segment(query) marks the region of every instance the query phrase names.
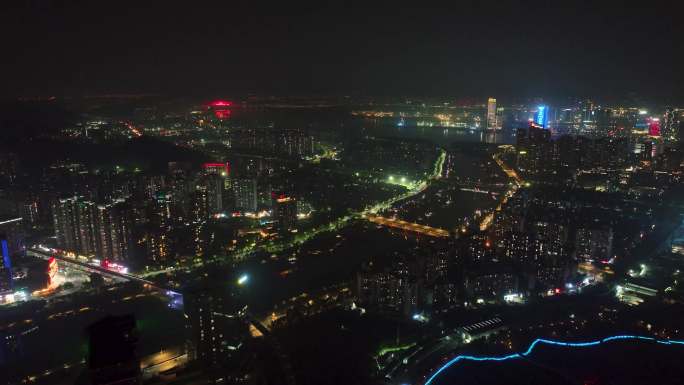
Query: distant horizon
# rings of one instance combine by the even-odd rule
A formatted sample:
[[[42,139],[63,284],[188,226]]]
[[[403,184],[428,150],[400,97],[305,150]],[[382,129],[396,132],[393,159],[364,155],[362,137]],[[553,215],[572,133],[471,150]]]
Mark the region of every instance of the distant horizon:
[[[318,93],[250,93],[227,92],[222,94],[194,95],[186,95],[167,93],[137,92],[108,93],[97,93],[69,94],[64,95],[50,94],[40,94],[0,97],[0,103],[24,102],[28,103],[35,102],[65,101],[82,100],[144,100],[157,99],[161,101],[208,102],[219,99],[225,99],[241,102],[248,102],[250,98],[257,98],[261,103],[270,97],[276,100],[285,100],[290,99],[303,101],[317,99],[349,99],[353,102],[358,101],[374,101],[384,103],[401,103],[405,101],[424,101],[444,103],[463,106],[486,105],[488,97],[495,98],[498,104],[513,105],[524,105],[545,104],[560,106],[583,101],[589,101],[607,107],[617,106],[630,108],[639,107],[661,107],[684,108],[684,100],[677,101],[661,100],[652,98],[638,97],[638,101],[631,97],[571,96],[556,97],[534,96],[519,96],[515,97],[495,95],[479,96],[429,95],[412,95],[404,94],[392,95],[370,94]]]

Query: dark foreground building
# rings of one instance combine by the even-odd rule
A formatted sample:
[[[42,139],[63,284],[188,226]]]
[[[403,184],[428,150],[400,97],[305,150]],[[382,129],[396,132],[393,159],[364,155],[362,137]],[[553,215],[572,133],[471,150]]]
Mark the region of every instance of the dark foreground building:
[[[88,327],[89,343],[88,366],[90,385],[129,385],[140,384],[140,362],[136,354],[137,337],[136,322],[134,315],[126,315],[122,316],[109,316]]]

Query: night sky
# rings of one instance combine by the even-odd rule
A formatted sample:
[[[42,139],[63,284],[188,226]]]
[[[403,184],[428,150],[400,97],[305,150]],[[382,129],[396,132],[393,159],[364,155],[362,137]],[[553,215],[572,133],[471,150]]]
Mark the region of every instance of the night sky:
[[[198,2],[148,1],[100,1],[6,0],[0,6],[0,30],[3,53],[0,68],[3,79],[0,94],[5,97],[41,95],[85,95],[115,93],[148,93],[196,96],[215,94],[237,95],[248,93],[288,95],[396,95],[468,97],[541,97],[588,96],[620,99],[634,96],[666,102],[684,103],[684,13],[679,1],[641,1],[638,7],[615,1],[453,1],[449,8],[421,6],[424,2],[386,2],[384,6],[356,3],[283,1],[276,5],[246,1]]]

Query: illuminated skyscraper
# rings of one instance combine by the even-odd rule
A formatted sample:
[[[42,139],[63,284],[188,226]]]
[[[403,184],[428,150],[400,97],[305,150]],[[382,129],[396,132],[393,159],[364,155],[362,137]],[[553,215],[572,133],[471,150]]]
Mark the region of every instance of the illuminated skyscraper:
[[[489,98],[487,106],[487,129],[493,130],[500,129],[497,119],[496,110],[496,98]]]
[[[129,250],[129,245],[131,238],[131,223],[124,201],[117,201],[113,203],[104,205],[97,205],[95,212],[95,225],[97,233],[96,246],[96,253],[99,258],[115,261],[122,261],[127,259]]]
[[[53,214],[54,226],[58,246],[67,250],[87,255],[95,253],[96,237],[96,232],[94,218],[94,210],[95,206],[93,202],[83,200],[77,197],[61,199],[53,203],[52,210]]]
[[[237,210],[252,212],[257,211],[257,183],[256,179],[248,178],[242,178],[235,181],[233,187],[235,198],[235,206]]]
[[[651,118],[649,125],[649,135],[655,137],[657,137],[661,135],[661,131],[660,120],[659,118]]]
[[[53,216],[55,232],[58,246],[66,250],[86,255],[95,254],[100,258],[118,261],[126,259],[129,249],[131,222],[124,201],[120,200],[107,204],[97,205],[89,201],[75,197],[56,201],[53,205]]]
[[[674,141],[678,140],[678,135],[677,131],[679,127],[678,111],[668,107],[664,115],[662,120],[661,131],[662,136],[667,140]]]
[[[220,213],[223,211],[223,196],[224,184],[223,177],[218,175],[210,174],[208,175],[204,175],[198,182],[196,186],[195,197],[195,213],[194,211],[195,220],[199,221],[203,220],[212,215]]]
[[[274,217],[277,222],[278,231],[283,232],[287,232],[296,228],[297,216],[297,202],[293,197],[282,194],[274,195]]]
[[[545,128],[549,128],[547,127],[548,121],[548,106],[543,105],[539,105],[534,120],[537,125],[542,127]]]

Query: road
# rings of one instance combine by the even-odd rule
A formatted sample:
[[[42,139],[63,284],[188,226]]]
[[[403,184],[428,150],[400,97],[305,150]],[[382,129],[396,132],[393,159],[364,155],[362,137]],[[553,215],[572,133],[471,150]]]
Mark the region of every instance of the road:
[[[366,218],[371,222],[390,227],[396,228],[421,234],[434,237],[449,237],[449,232],[445,230],[428,226],[396,219],[373,215],[367,215]]]
[[[67,263],[77,268],[92,272],[96,272],[100,274],[114,278],[130,281],[136,281],[150,286],[159,290],[166,291],[167,289],[159,287],[156,283],[140,277],[136,275],[117,272],[118,271],[109,270],[103,267],[79,261],[75,259],[62,256],[54,253],[50,253],[35,249],[28,249],[26,254],[43,259],[49,259],[53,257],[60,262]]]
[[[495,210],[485,216],[480,223],[480,231],[486,231],[492,223],[496,212],[501,210],[507,202],[509,198],[511,198],[524,183],[524,181],[513,168],[509,167],[500,158],[499,154],[494,154],[493,158],[506,175],[513,180],[508,189],[502,196]]]

